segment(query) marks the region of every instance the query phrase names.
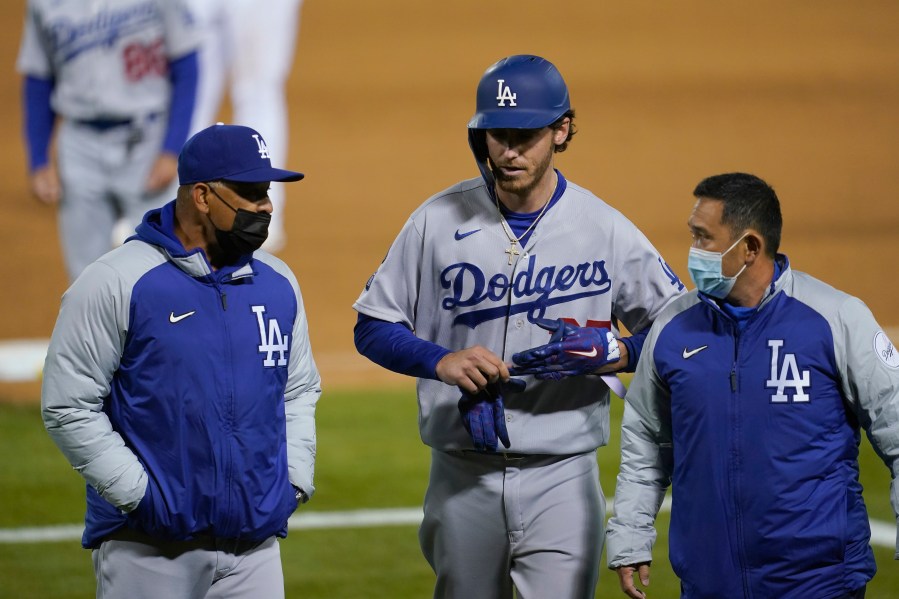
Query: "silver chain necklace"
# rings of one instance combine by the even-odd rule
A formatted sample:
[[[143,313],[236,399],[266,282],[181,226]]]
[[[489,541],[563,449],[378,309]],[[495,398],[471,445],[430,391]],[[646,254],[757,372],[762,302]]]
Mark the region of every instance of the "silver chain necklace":
[[[525,238],[543,216],[550,202],[551,198],[546,201],[538,215],[527,229],[520,236],[515,237],[511,229],[503,215],[499,205],[498,195],[494,193],[494,197],[499,218],[504,231],[510,243],[510,248],[503,251],[508,255],[508,265],[512,265],[513,261],[513,257],[518,257],[520,253],[516,246],[520,243],[521,239]]]

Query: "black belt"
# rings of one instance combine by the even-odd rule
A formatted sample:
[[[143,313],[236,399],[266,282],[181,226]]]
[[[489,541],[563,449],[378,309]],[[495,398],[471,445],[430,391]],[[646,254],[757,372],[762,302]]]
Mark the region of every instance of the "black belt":
[[[535,457],[544,457],[539,454],[525,454],[505,452],[479,452],[475,450],[453,450],[446,453],[454,454],[466,457],[480,457],[487,458],[502,459],[505,461],[518,461]]]
[[[110,118],[88,119],[76,119],[74,122],[80,125],[88,127],[98,131],[106,131],[115,128],[130,126],[136,124],[142,124],[153,121],[159,117],[162,113],[158,112],[154,112],[144,115],[143,119],[135,118]]]
[[[133,119],[95,119],[91,120],[76,120],[75,122],[81,125],[100,131],[104,131],[115,128],[129,126],[134,122]]]
[[[157,546],[181,546],[185,548],[200,548],[212,550],[226,548],[236,554],[240,554],[258,546],[262,542],[245,539],[238,539],[218,537],[207,533],[194,534],[192,539],[186,540],[173,540],[158,538],[138,530],[122,527],[104,537],[103,541],[110,540],[134,542]]]

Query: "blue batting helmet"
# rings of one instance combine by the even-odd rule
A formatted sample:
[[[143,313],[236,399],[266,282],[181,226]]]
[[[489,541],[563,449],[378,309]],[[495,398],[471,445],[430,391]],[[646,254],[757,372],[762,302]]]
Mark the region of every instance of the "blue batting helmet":
[[[481,79],[477,89],[476,112],[467,125],[469,129],[538,129],[552,124],[570,110],[570,103],[568,89],[560,73],[552,63],[542,57],[531,55],[514,55],[500,60],[488,68]]]

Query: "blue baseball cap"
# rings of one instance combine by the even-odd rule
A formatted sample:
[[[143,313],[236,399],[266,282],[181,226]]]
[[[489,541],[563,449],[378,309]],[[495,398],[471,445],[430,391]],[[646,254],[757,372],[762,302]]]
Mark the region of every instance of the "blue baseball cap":
[[[256,130],[243,126],[218,123],[193,135],[184,145],[178,157],[178,168],[179,184],[183,185],[195,183],[222,180],[250,183],[298,181],[305,176],[301,173],[272,167],[269,152],[263,137]]]

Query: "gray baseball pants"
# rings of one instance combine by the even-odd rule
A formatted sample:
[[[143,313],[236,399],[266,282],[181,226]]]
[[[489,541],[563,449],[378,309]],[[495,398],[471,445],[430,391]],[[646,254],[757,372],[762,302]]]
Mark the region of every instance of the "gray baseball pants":
[[[97,584],[96,599],[259,599],[281,599],[285,597],[283,575],[279,545],[275,536],[259,543],[241,541],[208,539],[195,541],[150,543],[146,541],[107,540],[91,552]]]
[[[81,123],[64,120],[60,126],[58,137],[58,169],[62,191],[58,214],[58,227],[66,267],[70,280],[74,280],[85,267],[113,248],[112,236],[113,227],[120,218],[124,219],[133,227],[139,224],[145,212],[173,199],[177,183],[157,193],[149,194],[145,188],[147,178],[161,148],[166,126],[166,115],[159,115],[139,123],[114,127],[101,131]]]
[[[600,488],[595,451],[579,455],[508,457],[464,451],[447,452],[432,450],[430,481],[424,503],[424,518],[419,533],[421,548],[437,577],[434,597],[442,599],[512,599],[514,590],[521,599],[593,599],[598,578],[600,558],[604,541],[605,500]]]

